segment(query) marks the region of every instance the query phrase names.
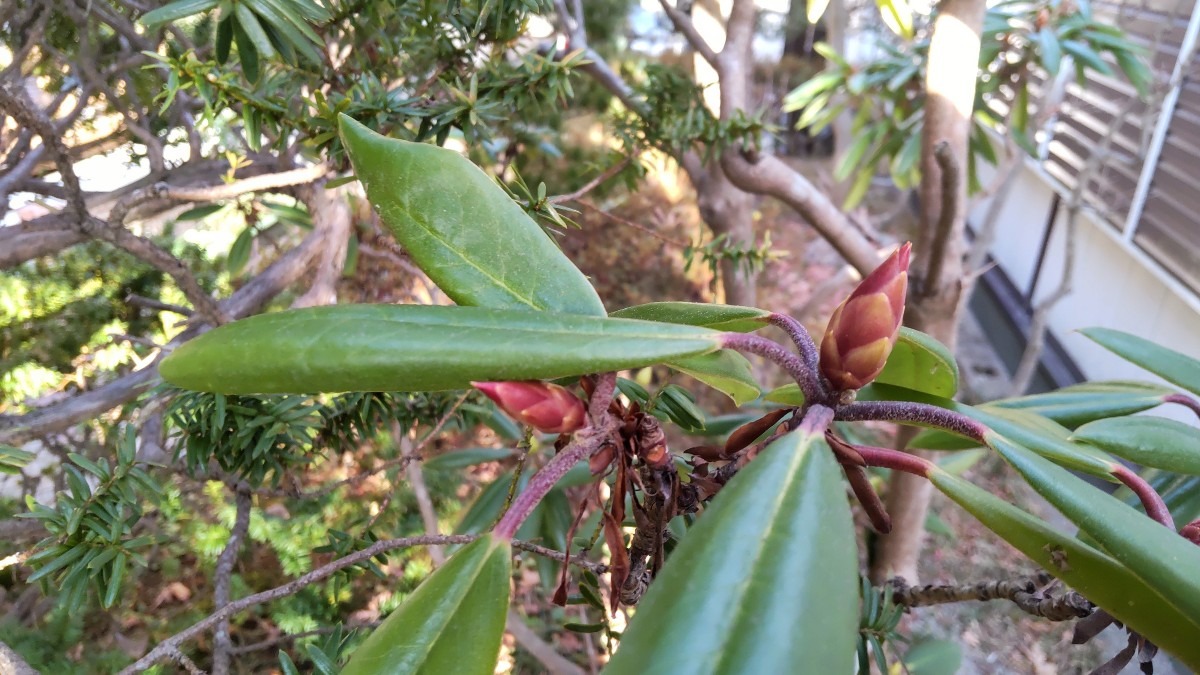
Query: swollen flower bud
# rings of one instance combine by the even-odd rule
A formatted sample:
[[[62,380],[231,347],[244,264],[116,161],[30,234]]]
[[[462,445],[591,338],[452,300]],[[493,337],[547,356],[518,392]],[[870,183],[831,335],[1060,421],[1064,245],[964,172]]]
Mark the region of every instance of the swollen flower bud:
[[[545,433],[569,433],[584,427],[586,411],[583,402],[568,390],[560,386],[539,381],[507,381],[503,382],[471,382],[474,386],[490,398],[502,409],[517,420]]]
[[[833,313],[822,341],[820,352],[820,366],[822,374],[839,390],[856,390],[871,382],[881,372],[896,341],[903,317],[911,243],[905,243],[865,279]]]

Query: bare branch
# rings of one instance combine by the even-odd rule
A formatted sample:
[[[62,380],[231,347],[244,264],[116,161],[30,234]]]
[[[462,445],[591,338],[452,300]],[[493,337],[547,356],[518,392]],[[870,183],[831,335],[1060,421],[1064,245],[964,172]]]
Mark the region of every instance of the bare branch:
[[[1053,582],[1054,578],[1046,572],[1040,572],[1032,578],[986,582],[972,585],[928,585],[921,587],[909,587],[902,578],[894,578],[890,581],[894,590],[893,599],[896,604],[909,607],[925,606],[970,601],[1009,600],[1024,612],[1053,621],[1070,621],[1091,615],[1095,609],[1094,604],[1072,590],[1058,597],[1046,595],[1040,590]]]
[[[130,675],[141,672],[170,655],[183,644],[225,620],[248,608],[270,601],[289,596],[342,570],[364,562],[380,554],[397,549],[419,546],[467,544],[477,539],[479,535],[442,535],[401,538],[380,541],[366,548],[333,561],[278,587],[257,593],[226,604],[207,617],[160,643],[134,663],[120,671],[120,675]],[[566,559],[565,554],[521,541],[511,541],[514,548],[546,556],[562,562]],[[606,567],[572,557],[571,563],[598,573],[606,572]]]
[[[948,142],[940,141],[934,149],[934,156],[941,170],[941,180],[942,184],[941,195],[943,201],[929,256],[929,263],[926,275],[922,282],[920,292],[924,296],[929,297],[939,292],[942,271],[945,261],[947,248],[959,209],[958,201],[960,196],[959,182],[962,178],[961,171]]]
[[[533,630],[525,624],[523,617],[510,607],[507,617],[506,630],[513,636],[517,643],[544,666],[550,675],[583,675],[583,669],[557,652],[552,645],[544,640]]]
[[[248,530],[252,503],[252,496],[248,489],[239,488],[236,493],[236,512],[235,521],[225,548],[219,555],[214,573],[214,607],[221,608],[230,602],[230,587],[233,568]],[[228,675],[231,663],[232,640],[229,631],[229,621],[227,617],[218,622],[215,631],[213,658],[213,675]]]
[[[327,234],[324,245],[314,266],[311,285],[307,291],[293,302],[292,307],[296,308],[335,304],[337,300],[337,285],[345,268],[349,239],[352,229],[352,217],[348,203],[338,191],[326,190],[323,184],[305,192],[306,201],[314,222],[320,222]]]
[[[717,54],[698,32],[694,23],[689,16],[666,0],[660,0],[660,4],[677,31],[683,35],[692,49],[714,68],[718,68],[718,58]]]
[[[38,671],[34,670],[22,657],[4,643],[0,641],[0,673],[7,675],[39,675]]]
[[[576,201],[583,197],[624,170],[631,163],[631,158],[627,157],[615,164],[573,192],[550,197],[547,201],[552,204],[559,204],[571,201]]]
[[[150,309],[175,313],[185,317],[192,316],[193,312],[188,308],[164,302],[151,298],[144,297],[136,294],[130,294],[126,296],[125,301],[129,304]]]

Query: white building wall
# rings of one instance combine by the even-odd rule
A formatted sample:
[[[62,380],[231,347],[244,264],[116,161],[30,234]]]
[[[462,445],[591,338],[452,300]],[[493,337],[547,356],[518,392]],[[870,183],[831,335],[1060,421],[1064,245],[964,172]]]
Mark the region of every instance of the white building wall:
[[[1086,209],[1079,214],[1072,293],[1057,304],[1050,315],[1049,327],[1089,380],[1114,379],[1153,379],[1145,371],[1116,357],[1078,333],[1079,329],[1096,326],[1125,331],[1151,340],[1200,360],[1200,298],[1173,278],[1132,243],[1122,240],[1119,232]],[[1049,178],[1027,163],[1001,211],[992,256],[1022,293],[1028,293],[1048,219],[1053,207],[1055,192]],[[1035,303],[1056,289],[1062,274],[1066,226],[1065,206],[1060,208],[1033,296]],[[982,222],[987,206],[986,201],[975,205],[970,215],[972,227]]]

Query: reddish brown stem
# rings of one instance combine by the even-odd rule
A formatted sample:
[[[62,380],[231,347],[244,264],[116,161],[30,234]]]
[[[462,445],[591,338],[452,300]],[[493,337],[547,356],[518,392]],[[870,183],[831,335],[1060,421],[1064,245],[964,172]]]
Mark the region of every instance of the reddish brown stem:
[[[875,491],[864,469],[860,466],[849,464],[842,464],[843,469],[853,492],[869,519],[874,530],[882,535],[891,532],[891,519],[878,495]]]
[[[1174,521],[1164,501],[1151,485],[1126,466],[1117,464],[1112,471],[1111,474],[1138,496],[1146,512],[1149,516],[1172,530],[1175,529]]]
[[[854,448],[864,460],[867,466],[880,467],[912,474],[926,479],[935,466],[932,462],[921,457],[901,451],[884,448],[854,445]]]
[[[1200,402],[1188,395],[1179,393],[1163,396],[1163,401],[1167,403],[1175,403],[1188,408],[1200,418]]]

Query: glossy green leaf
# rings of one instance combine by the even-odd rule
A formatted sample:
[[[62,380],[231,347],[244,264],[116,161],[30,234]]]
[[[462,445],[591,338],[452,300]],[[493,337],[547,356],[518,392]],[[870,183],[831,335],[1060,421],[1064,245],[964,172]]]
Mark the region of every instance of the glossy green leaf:
[[[486,174],[458,153],[432,145],[408,142],[384,137],[342,114],[339,129],[356,174],[381,218],[420,268],[457,304],[490,307],[522,307],[575,314],[604,315],[603,305],[589,282],[536,223]]]
[[[1076,430],[1072,438],[1098,447],[1110,453],[1142,465],[1185,474],[1200,475],[1200,432],[1195,427],[1170,419],[1146,416],[1131,416],[1099,420],[1085,425]]]
[[[244,76],[250,83],[256,83],[260,77],[259,62],[259,55],[253,43],[239,22],[235,21],[233,25],[233,34]]]
[[[1068,471],[1001,437],[991,437],[989,442],[1025,479],[1032,487],[1085,533],[1095,539],[1106,551],[1187,618],[1191,636],[1200,634],[1200,576],[1194,572],[1200,568],[1200,548],[1120,501],[1090,485]]]
[[[509,543],[487,535],[461,549],[423,582],[411,596],[380,625],[352,655],[342,675],[371,675],[425,673],[450,673],[492,675],[497,662],[508,608],[511,570],[511,548]]]
[[[217,6],[219,0],[179,0],[144,14],[139,20],[145,26],[154,26],[173,21],[209,10]]]
[[[459,469],[490,461],[497,461],[511,457],[515,451],[510,448],[501,447],[497,448],[467,448],[449,451],[421,463],[424,469],[431,470],[442,470]]]
[[[1090,328],[1080,331],[1088,338],[1121,357],[1196,395],[1200,395],[1200,360],[1191,357],[1131,334],[1104,328]]]
[[[691,376],[709,386],[726,394],[739,406],[757,398],[762,393],[754,377],[749,361],[739,353],[728,349],[723,349],[716,352],[670,361],[667,366]]]
[[[219,327],[179,347],[159,365],[162,378],[182,388],[231,394],[266,393],[308,393],[322,391],[427,391],[465,389],[471,381],[546,379],[648,366],[716,350],[720,333],[690,326],[539,312],[460,307],[398,305],[342,305],[301,309],[256,316]]]
[[[606,674],[790,673],[795,672],[830,673],[852,673],[858,622],[858,562],[850,512],[836,464],[822,437],[791,433],[768,447],[723,489],[676,549],[638,607]]]
[[[902,327],[895,345],[883,370],[875,381],[947,398],[954,396],[958,389],[959,373],[955,359],[946,347],[935,339],[921,332]]]
[[[655,302],[630,307],[612,312],[610,316],[616,318],[636,319],[702,327],[731,332],[752,332],[767,325],[771,312],[757,308],[741,306],[683,302]]]
[[[1164,601],[1162,597],[1118,561],[1074,537],[1058,531],[1045,522],[970,482],[941,471],[932,471],[929,477],[934,486],[973,515],[984,525],[1035,562],[1101,607],[1195,667],[1200,661],[1200,643],[1187,636],[1200,629],[1200,625]]]
[[[1134,414],[1153,408],[1163,403],[1163,397],[1171,393],[1172,389],[1149,383],[1130,381],[1111,381],[1080,384],[1067,387],[1051,392],[994,401],[988,404],[997,407],[1026,410],[1046,417],[1068,428],[1074,428],[1098,419]]]
[[[798,407],[803,405],[805,400],[804,394],[796,383],[790,383],[781,386],[767,393],[764,397],[765,401],[786,406],[793,406]]]

